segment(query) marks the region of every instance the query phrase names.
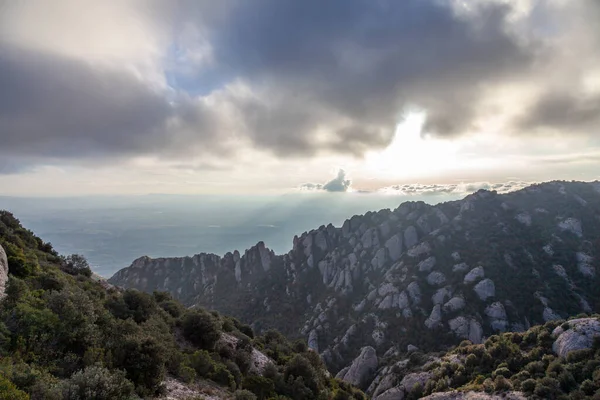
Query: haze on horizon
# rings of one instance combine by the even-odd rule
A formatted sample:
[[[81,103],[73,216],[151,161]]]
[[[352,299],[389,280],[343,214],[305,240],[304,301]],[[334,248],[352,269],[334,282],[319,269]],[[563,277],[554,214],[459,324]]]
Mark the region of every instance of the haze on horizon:
[[[121,195],[154,193],[189,194],[277,194],[308,191],[402,191],[403,184],[479,185],[564,179],[597,180],[600,156],[600,3],[595,0],[519,0],[293,1],[289,0],[155,1],[61,1],[2,1],[0,14],[0,195],[17,196]]]

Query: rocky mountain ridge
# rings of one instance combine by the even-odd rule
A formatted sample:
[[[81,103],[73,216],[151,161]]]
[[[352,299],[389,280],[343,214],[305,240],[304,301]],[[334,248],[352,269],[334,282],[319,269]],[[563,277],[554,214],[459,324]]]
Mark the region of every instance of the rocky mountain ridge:
[[[503,195],[483,190],[456,201],[432,205],[421,202],[406,202],[393,211],[387,209],[351,217],[340,227],[328,225],[294,237],[292,250],[283,255],[276,255],[261,242],[241,255],[237,250],[222,257],[202,253],[192,257],[159,259],[141,258],[109,279],[112,284],[148,291],[166,290],[188,305],[200,304],[254,323],[255,330],[275,328],[291,336],[300,335],[306,338],[311,348],[319,352],[334,372],[350,365],[365,346],[371,346],[378,355],[406,354],[409,345],[428,351],[439,349],[464,339],[478,344],[486,337],[503,331],[523,331],[532,325],[600,309],[600,290],[596,284],[600,243],[600,183],[550,182]]]

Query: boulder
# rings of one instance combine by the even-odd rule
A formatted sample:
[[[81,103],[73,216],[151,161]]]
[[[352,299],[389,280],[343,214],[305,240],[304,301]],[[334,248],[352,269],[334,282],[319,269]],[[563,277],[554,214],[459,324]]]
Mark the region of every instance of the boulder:
[[[375,397],[374,396],[373,400],[404,400],[405,396],[404,388],[400,387],[394,387]]]
[[[447,287],[445,288],[441,288],[436,291],[432,297],[432,300],[433,304],[443,304],[445,300],[451,296],[451,292]]]
[[[389,256],[394,262],[398,260],[402,253],[402,238],[400,234],[396,234],[386,241],[385,246],[388,250]]]
[[[314,329],[309,333],[308,342],[308,347],[316,352],[318,352],[318,333]]]
[[[419,261],[418,268],[419,272],[430,272],[433,268],[434,267],[436,262],[436,257],[432,256],[424,260],[420,262]]]
[[[440,325],[442,317],[441,309],[441,305],[435,305],[432,310],[429,317],[425,320],[425,325],[430,329],[432,329]]]
[[[466,303],[464,299],[462,297],[456,296],[451,299],[446,303],[444,304],[443,308],[445,312],[454,312],[459,310],[465,307]]]
[[[592,347],[595,336],[600,336],[600,321],[596,318],[582,318],[573,320],[567,322],[569,328],[565,330],[560,326],[553,331],[553,335],[556,339],[553,345],[553,351],[561,357],[566,357],[569,352],[576,350],[588,349]]]
[[[527,398],[522,392],[508,392],[496,395],[494,394],[488,394],[484,392],[468,392],[451,391],[447,392],[435,393],[422,398],[424,400],[526,400]]]
[[[444,274],[438,271],[432,271],[427,277],[427,281],[429,285],[434,286],[438,286],[443,284],[446,280],[446,278]]]
[[[491,297],[495,297],[495,287],[494,282],[490,279],[484,279],[477,284],[473,289],[476,293],[480,299],[484,301]]]
[[[455,272],[465,272],[469,267],[466,263],[462,262],[462,263],[455,264],[452,269],[454,273]]]
[[[348,370],[339,378],[358,387],[364,388],[372,378],[378,366],[378,360],[375,349],[371,346],[367,346],[362,348],[359,355],[348,368]]]
[[[483,267],[479,266],[477,267],[472,269],[465,277],[463,281],[464,284],[470,284],[480,280],[484,278],[485,275]]]
[[[404,243],[406,247],[407,248],[411,248],[415,245],[416,245],[418,241],[418,237],[417,232],[415,227],[411,225],[404,231]]]
[[[8,264],[7,257],[5,251],[1,245],[0,246],[0,298],[4,296],[6,285],[8,278]]]
[[[404,388],[406,392],[410,392],[416,384],[420,384],[423,389],[427,382],[431,379],[432,373],[430,372],[416,372],[414,373],[410,373],[405,375],[400,384]]]
[[[561,230],[570,232],[574,234],[579,237],[583,236],[581,221],[575,218],[566,218],[565,220],[561,221],[558,225],[558,226]]]
[[[417,282],[412,282],[407,286],[407,291],[411,300],[413,304],[413,305],[417,305],[420,303],[421,299],[421,291],[419,286]]]

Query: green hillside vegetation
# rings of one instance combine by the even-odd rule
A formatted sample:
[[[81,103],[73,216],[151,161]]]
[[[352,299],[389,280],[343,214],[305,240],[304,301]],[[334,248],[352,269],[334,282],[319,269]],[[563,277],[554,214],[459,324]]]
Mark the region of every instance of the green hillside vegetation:
[[[6,251],[9,265],[9,280],[5,296],[0,305],[0,399],[47,399],[51,400],[151,398],[165,392],[161,383],[168,374],[190,384],[210,381],[226,389],[232,398],[247,399],[287,398],[296,399],[341,399],[364,398],[362,393],[346,384],[331,378],[319,356],[308,349],[303,341],[291,343],[274,330],[256,337],[251,328],[235,319],[202,309],[187,309],[168,294],[161,292],[148,294],[133,290],[118,290],[95,278],[85,260],[79,256],[61,257],[46,243],[24,228],[10,212],[0,211],[0,243]],[[251,354],[254,348],[260,350],[274,361],[261,375],[251,373]],[[224,333],[233,340],[233,346],[222,340]]]
[[[566,321],[552,321],[524,332],[513,332],[490,336],[483,344],[473,345],[470,341],[465,341],[442,357],[432,362],[430,357],[420,353],[411,354],[408,365],[402,370],[395,371],[401,376],[409,372],[417,370],[429,371],[432,375],[425,385],[413,388],[410,398],[416,398],[436,392],[443,392],[451,390],[483,392],[501,394],[508,391],[522,391],[528,398],[539,399],[563,399],[567,400],[586,399],[600,399],[600,337],[596,338],[592,349],[571,351],[566,357],[558,357],[552,350],[553,341],[552,331],[563,323],[568,330]]]

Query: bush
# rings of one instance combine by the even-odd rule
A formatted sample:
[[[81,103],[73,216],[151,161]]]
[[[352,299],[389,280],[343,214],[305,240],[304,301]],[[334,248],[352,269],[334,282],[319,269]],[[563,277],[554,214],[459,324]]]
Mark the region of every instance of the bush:
[[[210,314],[204,311],[193,311],[185,314],[183,321],[183,333],[186,339],[203,349],[212,350],[220,337],[221,332],[218,320]]]
[[[197,376],[197,375],[196,371],[192,368],[188,366],[184,365],[181,365],[179,369],[178,375],[182,380],[183,381],[189,384],[190,383],[194,382]]]
[[[237,390],[234,394],[234,396],[235,400],[257,400],[257,396],[251,392],[247,390]]]
[[[270,397],[274,395],[275,389],[274,382],[270,379],[257,375],[251,375],[244,378],[243,383],[243,388],[249,390],[259,398],[257,399],[265,399]]]
[[[513,387],[509,380],[505,378],[505,377],[501,375],[497,375],[495,379],[494,384],[495,391],[500,392],[509,391],[513,389]]]
[[[521,384],[521,390],[526,393],[530,394],[534,392],[536,385],[536,381],[533,379],[525,379]]]
[[[221,364],[215,364],[215,368],[213,372],[208,377],[217,383],[226,386],[232,390],[234,390],[236,386],[235,380],[233,376],[229,371],[225,365]]]
[[[189,356],[189,363],[192,368],[196,371],[199,376],[204,377],[208,377],[215,369],[215,362],[207,351],[203,350],[200,350],[195,352]]]
[[[10,381],[4,377],[5,376],[0,375],[0,400],[29,400],[29,396],[24,392],[20,390]]]
[[[131,399],[134,393],[134,387],[132,383],[125,378],[125,374],[121,371],[110,371],[104,368],[96,366],[91,366],[72,375],[71,378],[61,383],[61,390],[64,400],[80,400],[84,399],[105,400],[127,400]]]

